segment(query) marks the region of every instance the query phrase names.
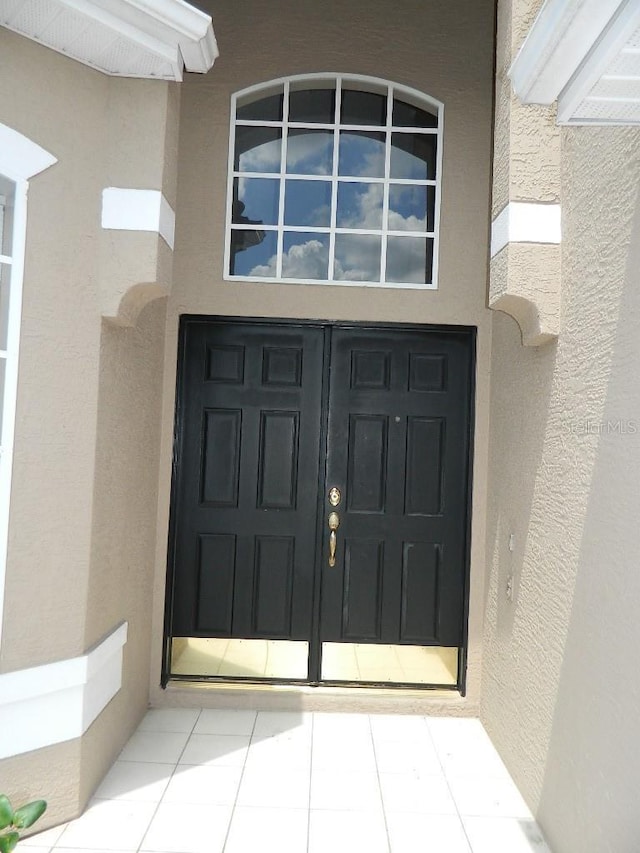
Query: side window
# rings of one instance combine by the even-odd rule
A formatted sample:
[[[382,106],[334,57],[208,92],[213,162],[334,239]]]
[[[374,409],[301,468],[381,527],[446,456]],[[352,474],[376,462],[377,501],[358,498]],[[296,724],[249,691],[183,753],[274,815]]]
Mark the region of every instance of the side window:
[[[29,180],[57,162],[56,157],[18,132],[0,122],[0,639],[2,624],[11,490],[12,464],[18,377],[18,367],[27,217],[27,192]]]
[[[13,348],[9,342],[10,300],[10,290],[13,259],[12,245],[13,241],[13,216],[15,197],[15,184],[0,174],[0,480],[6,463],[6,453],[11,440],[12,426],[11,422],[13,405],[9,376],[12,365]]]
[[[253,281],[322,282],[390,287],[436,288],[441,156],[442,104],[420,93],[382,81],[356,77],[302,76],[246,90],[234,96],[232,104],[225,277]]]

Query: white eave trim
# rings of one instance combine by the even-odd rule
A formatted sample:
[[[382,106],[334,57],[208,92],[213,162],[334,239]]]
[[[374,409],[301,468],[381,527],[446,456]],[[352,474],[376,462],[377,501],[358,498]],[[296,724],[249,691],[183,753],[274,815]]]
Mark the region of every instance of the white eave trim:
[[[123,651],[127,638],[128,623],[123,623],[84,655],[31,668],[0,675],[0,759],[20,754],[77,738],[83,734],[122,687]]]
[[[509,71],[509,76],[516,94],[523,102],[550,105],[555,101],[598,41],[612,20],[623,7],[637,4],[637,0],[546,0],[542,7]]]
[[[592,47],[587,58],[575,72],[558,97],[558,122],[567,123],[580,116],[580,107],[585,100],[594,100],[588,96],[599,79],[605,75],[609,66],[640,25],[640,0],[627,0],[618,4],[619,7],[606,28],[600,35]],[[625,113],[617,109],[615,98],[607,98],[609,106],[605,120],[579,121],[583,123],[627,124],[624,118]]]
[[[640,80],[635,72],[626,77],[611,71],[621,59],[637,52],[636,43],[640,20],[640,0],[545,0],[543,5],[509,71],[509,76],[516,94],[523,103],[549,105],[558,100],[557,120],[559,124],[639,125],[640,121]],[[608,94],[612,80],[621,84],[618,93]]]
[[[30,24],[19,19],[14,23],[11,16],[0,19],[3,25],[70,57],[110,75],[162,79],[181,80],[183,68],[192,72],[206,73],[219,55],[211,17],[183,0],[48,0],[51,10],[50,23],[65,10],[85,19],[89,33],[87,53],[79,56],[72,31],[62,36],[48,34],[46,25],[42,30],[30,31]],[[127,60],[141,58],[141,68],[146,65],[144,58],[152,59],[158,64],[154,71],[132,70],[130,65],[110,67],[105,63],[104,54],[109,45],[104,40],[109,32],[113,38],[121,39],[128,47]]]
[[[213,66],[215,60],[219,54],[213,30],[211,17],[183,0],[62,0],[65,4],[102,19],[103,14],[108,10],[116,28],[118,18],[123,24],[128,23],[139,29],[141,33],[150,32],[160,26],[166,34],[166,42],[178,45],[187,71],[205,73]]]

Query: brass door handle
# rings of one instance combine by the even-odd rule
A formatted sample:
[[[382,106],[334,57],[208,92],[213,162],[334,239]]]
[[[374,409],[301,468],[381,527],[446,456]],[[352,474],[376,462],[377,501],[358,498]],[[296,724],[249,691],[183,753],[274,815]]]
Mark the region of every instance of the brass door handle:
[[[334,512],[331,512],[328,518],[328,525],[330,530],[329,545],[329,558],[328,562],[330,567],[334,567],[336,563],[337,534],[336,532],[340,524],[340,519],[338,513]]]

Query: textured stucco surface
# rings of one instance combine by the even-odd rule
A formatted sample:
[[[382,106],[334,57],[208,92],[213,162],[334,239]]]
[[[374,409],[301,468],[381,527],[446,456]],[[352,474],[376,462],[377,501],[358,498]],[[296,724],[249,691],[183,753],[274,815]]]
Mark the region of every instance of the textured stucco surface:
[[[487,431],[488,359],[491,313],[486,309],[493,45],[493,3],[488,0],[452,4],[446,0],[432,0],[427,4],[403,0],[391,12],[387,2],[298,2],[282,0],[276,16],[269,5],[253,0],[241,4],[197,3],[212,15],[221,55],[208,76],[188,76],[182,84],[176,242],[173,289],[168,306],[164,398],[154,642],[155,650],[151,676],[153,702],[168,702],[167,694],[158,689],[166,565],[166,532],[168,522],[178,317],[182,313],[275,317],[467,324],[479,326],[478,342],[468,706],[477,705],[479,692]],[[223,261],[230,99],[233,92],[253,84],[294,74],[326,71],[374,75],[416,88],[445,103],[439,291],[425,291],[329,286],[278,285],[223,281]]]
[[[492,220],[496,218],[509,202],[558,202],[560,197],[560,130],[555,121],[555,107],[527,106],[521,104],[512,90],[508,72],[542,4],[542,0],[514,0],[498,3],[497,25],[492,210]],[[523,245],[513,244],[508,246],[492,260],[489,295],[490,306],[510,314],[520,324],[524,345],[537,345],[557,334],[559,320],[560,286],[560,253],[556,246],[536,244]]]
[[[129,622],[128,641],[125,647],[125,670],[131,680],[144,671],[149,640],[150,612],[148,605],[152,582],[157,493],[159,419],[165,300],[156,300],[143,310],[136,328],[123,329],[104,322],[102,332],[96,461],[94,487],[94,523],[89,584],[87,593],[85,647],[91,647],[117,623],[124,620]],[[134,654],[139,658],[135,663],[130,659]]]
[[[150,606],[156,521],[160,383],[164,338],[164,300],[142,311],[137,328],[118,328],[104,323],[100,315],[107,287],[116,292],[139,275],[148,284],[161,264],[171,268],[156,236],[101,230],[102,189],[109,185],[164,189],[175,204],[175,165],[177,94],[171,84],[110,78],[0,28],[0,121],[31,138],[59,159],[55,165],[30,181],[15,450],[0,673],[79,656],[125,620],[130,622],[121,691],[82,739],[0,762],[1,789],[18,800],[39,794],[52,802],[45,821],[51,823],[76,815],[145,710],[148,694]],[[142,306],[141,300],[132,313],[134,320]]]
[[[640,206],[637,193],[640,170],[640,134],[639,130],[582,128],[562,131],[562,304],[559,342],[532,351],[520,348],[518,329],[510,319],[496,312],[493,334],[488,545],[489,576],[485,641],[482,716],[488,730],[542,826],[555,853],[630,853],[637,849],[640,832],[637,804],[640,775],[638,721],[640,678],[636,655],[640,639],[637,603],[640,598],[637,534],[637,485],[640,474],[640,390],[638,385],[640,297]],[[508,578],[513,577],[513,603],[506,596]],[[515,536],[515,551],[508,551],[509,535]]]
[[[55,745],[20,756],[4,759],[0,764],[0,792],[5,793],[14,805],[22,804],[37,798],[45,798],[47,802],[47,810],[34,828],[39,831],[58,824],[79,814],[84,804],[80,800],[78,780],[80,773],[80,739]]]
[[[559,331],[560,313],[561,251],[560,245],[542,244],[510,243],[490,261],[490,307],[503,311],[516,319],[521,330],[524,345],[539,345],[552,339]]]
[[[493,179],[492,218],[496,217],[509,201],[558,201],[560,192],[560,132],[555,123],[555,109],[522,105],[512,91],[508,71],[544,0],[511,0],[498,3],[496,46],[494,171]]]

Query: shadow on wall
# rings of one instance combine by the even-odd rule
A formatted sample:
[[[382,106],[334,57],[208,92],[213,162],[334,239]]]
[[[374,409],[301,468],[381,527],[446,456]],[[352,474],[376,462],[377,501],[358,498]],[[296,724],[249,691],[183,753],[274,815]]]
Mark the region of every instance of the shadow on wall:
[[[552,343],[540,348],[522,347],[520,327],[507,315],[496,311],[493,323],[489,479],[488,487],[487,554],[488,575],[485,590],[485,627],[483,641],[483,685],[481,703],[481,718],[492,740],[504,759],[531,808],[535,807],[536,785],[519,773],[518,757],[527,752],[523,742],[528,734],[521,720],[530,717],[526,696],[521,689],[520,678],[531,681],[534,666],[526,659],[527,633],[526,615],[541,558],[539,537],[531,534],[532,518],[540,501],[540,471],[544,469],[544,455],[552,408],[553,383],[558,359],[558,344]],[[541,786],[541,770],[536,787]]]
[[[487,492],[498,500],[490,500],[488,508],[488,556],[489,576],[485,591],[485,611],[493,626],[498,639],[511,637],[523,574],[526,570],[524,559],[527,531],[518,520],[530,518],[536,484],[544,449],[557,353],[557,342],[539,349],[522,347],[520,328],[510,316],[497,311],[493,325],[498,327],[503,349],[504,368],[512,375],[492,378],[490,410],[493,414],[490,423],[491,443],[489,467],[492,476]],[[509,354],[516,350],[520,358],[512,361]],[[530,405],[530,399],[535,399],[535,408]],[[504,601],[508,601],[513,605],[505,608]]]
[[[640,548],[638,534],[640,519],[640,333],[640,190],[637,195],[626,267],[612,352],[603,354],[611,360],[603,416],[584,424],[575,441],[597,443],[596,459],[589,492],[572,607],[559,682],[538,817],[556,850],[589,853],[632,853],[640,848],[640,817],[637,806],[640,787],[640,667],[637,662],[640,645]],[[636,153],[636,176],[640,159]]]

